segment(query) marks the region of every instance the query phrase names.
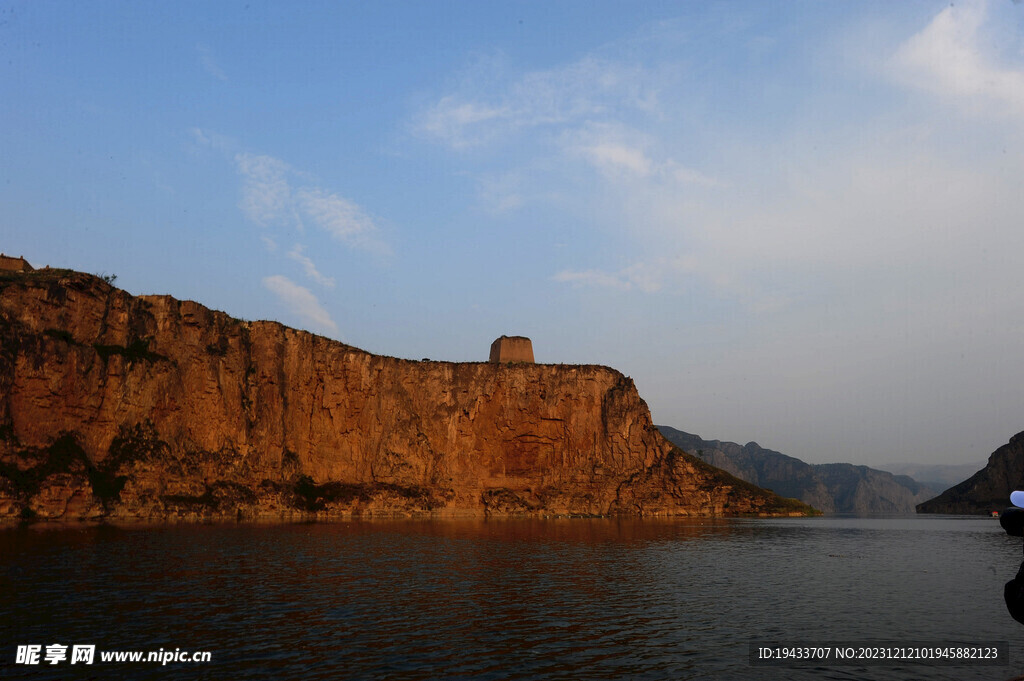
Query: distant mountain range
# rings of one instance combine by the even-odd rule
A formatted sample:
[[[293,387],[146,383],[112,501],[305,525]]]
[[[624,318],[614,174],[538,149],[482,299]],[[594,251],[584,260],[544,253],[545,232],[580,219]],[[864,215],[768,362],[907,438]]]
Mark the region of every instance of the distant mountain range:
[[[1009,496],[1012,491],[1024,489],[1024,431],[1011,438],[1009,442],[991,454],[985,467],[966,480],[930,500],[920,504],[917,509],[919,513],[976,514],[1000,511],[1010,505]]]
[[[917,505],[935,496],[937,492],[908,476],[846,463],[813,464],[764,448],[753,442],[744,445],[716,440],[704,440],[698,436],[667,426],[656,426],[664,436],[683,450],[746,481],[771,490],[784,497],[796,498],[826,513],[914,513]]]
[[[911,463],[879,464],[873,465],[872,468],[892,473],[896,475],[907,475],[919,483],[934,490],[943,491],[954,486],[967,479],[984,467],[985,463],[980,461],[975,463],[948,465],[916,464]]]

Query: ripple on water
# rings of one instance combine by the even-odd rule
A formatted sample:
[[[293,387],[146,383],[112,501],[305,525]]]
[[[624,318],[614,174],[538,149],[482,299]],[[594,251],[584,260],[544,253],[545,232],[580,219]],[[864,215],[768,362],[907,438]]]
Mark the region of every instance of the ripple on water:
[[[96,643],[100,649],[203,649],[214,653],[214,664],[187,670],[201,678],[309,678],[652,679],[675,678],[986,679],[1010,677],[1009,668],[807,668],[782,670],[747,666],[747,645],[750,640],[1017,640],[1020,633],[1001,605],[1002,584],[1017,572],[1020,544],[1006,541],[997,525],[973,518],[909,518],[677,521],[614,520],[353,522],[326,525],[218,526],[154,528],[7,529],[0,532],[0,631],[7,650],[20,643]],[[132,678],[168,678],[166,669],[135,666]],[[33,670],[33,678],[66,678],[71,667]],[[1024,652],[1014,642],[1014,660],[1024,661]]]

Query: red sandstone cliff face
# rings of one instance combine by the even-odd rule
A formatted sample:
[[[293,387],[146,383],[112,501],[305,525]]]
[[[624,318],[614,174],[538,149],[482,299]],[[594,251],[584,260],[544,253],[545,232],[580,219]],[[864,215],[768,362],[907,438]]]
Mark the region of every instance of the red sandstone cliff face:
[[[249,517],[438,512],[442,513],[679,514],[803,513],[809,509],[744,483],[675,449],[658,433],[631,380],[608,367],[421,362],[379,356],[272,322],[243,322],[195,303],[162,296],[131,296],[93,276],[60,270],[0,274],[0,517],[85,518]]]

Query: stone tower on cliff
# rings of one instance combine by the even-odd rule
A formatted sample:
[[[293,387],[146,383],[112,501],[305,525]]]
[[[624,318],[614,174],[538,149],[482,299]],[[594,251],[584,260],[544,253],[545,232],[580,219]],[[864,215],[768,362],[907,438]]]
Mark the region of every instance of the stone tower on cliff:
[[[489,362],[494,363],[534,363],[534,357],[531,340],[521,336],[503,336],[497,339],[491,344]]]
[[[34,269],[21,255],[17,258],[0,253],[0,270],[5,271],[27,272],[34,271]]]

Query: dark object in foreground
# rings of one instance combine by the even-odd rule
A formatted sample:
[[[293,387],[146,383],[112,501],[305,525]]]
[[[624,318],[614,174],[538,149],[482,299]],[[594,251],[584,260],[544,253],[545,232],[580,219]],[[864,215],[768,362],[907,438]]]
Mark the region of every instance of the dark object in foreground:
[[[1006,583],[1004,587],[1004,599],[1009,612],[1013,618],[1024,625],[1024,564],[1023,562],[1014,579]]]
[[[1004,585],[1004,600],[1011,616],[1020,623],[1024,625],[1024,562],[1022,562],[1016,577]],[[1024,536],[1024,509],[1016,507],[1008,507],[1000,516],[1000,524],[1009,536]]]
[[[1003,511],[999,518],[1002,528],[1006,531],[1008,535],[1018,537],[1024,537],[1024,508],[1010,507]]]

